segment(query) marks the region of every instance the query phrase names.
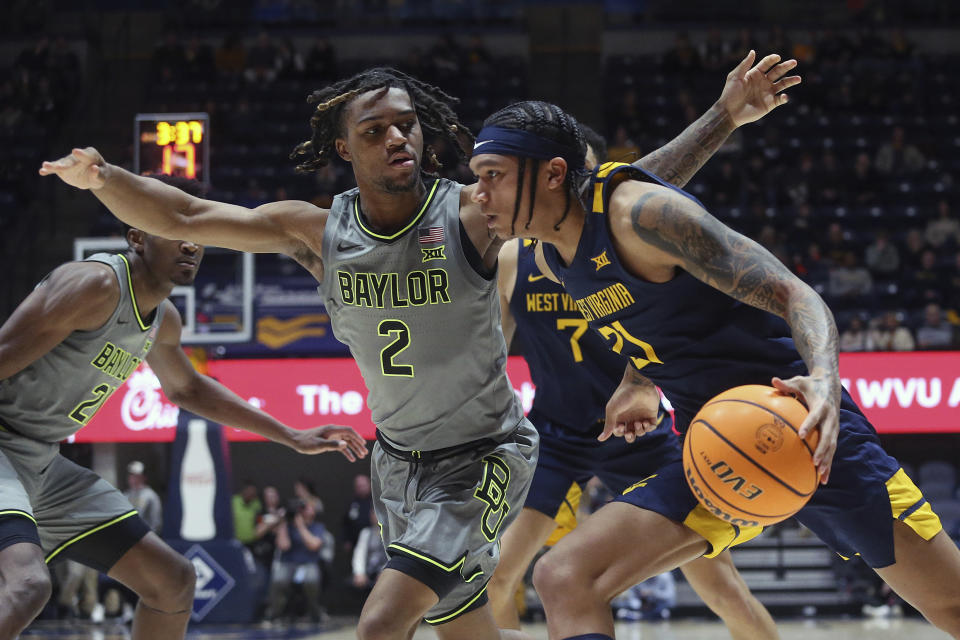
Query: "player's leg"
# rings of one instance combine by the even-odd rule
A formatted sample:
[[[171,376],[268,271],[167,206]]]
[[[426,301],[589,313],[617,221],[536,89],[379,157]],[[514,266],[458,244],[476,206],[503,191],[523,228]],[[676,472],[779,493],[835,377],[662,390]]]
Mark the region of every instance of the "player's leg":
[[[680,567],[688,582],[708,607],[723,620],[734,640],[774,639],[779,638],[775,623],[769,612],[750,591],[734,564],[729,550],[725,550],[714,558],[700,557],[685,564]]]
[[[930,623],[960,640],[960,551],[945,531],[941,530],[927,541],[906,524],[899,521],[894,521],[894,543],[896,562],[889,566],[875,570],[905,601],[922,613]]]
[[[51,595],[51,579],[45,563],[39,532],[29,496],[17,468],[23,469],[22,460],[31,458],[29,451],[6,450],[12,436],[8,432],[0,431],[4,446],[0,453],[0,640],[15,638],[40,612]],[[30,477],[29,470],[24,470],[24,477]],[[40,459],[38,464],[44,464],[45,460]]]
[[[437,593],[422,582],[403,572],[387,567],[380,575],[363,607],[357,629],[358,640],[407,640],[413,636],[415,630],[425,615],[439,600]]]
[[[543,602],[550,636],[559,639],[588,633],[613,635],[613,620],[609,603],[619,593],[647,578],[672,569],[702,555],[708,546],[704,538],[688,528],[657,513],[620,502],[613,502],[600,509],[540,559],[534,570],[534,584]]]
[[[52,590],[51,581],[38,540],[36,543],[26,542],[16,542],[0,550],[0,640],[13,640],[39,614],[50,597]],[[6,526],[10,522],[5,516],[0,522],[0,539],[5,538],[20,528],[19,523],[11,527]],[[36,537],[36,530],[32,522],[24,518],[17,518],[32,526]]]
[[[521,583],[531,561],[546,542],[557,525],[556,520],[534,509],[525,507],[517,518],[507,529],[501,539],[500,561],[488,585],[488,592],[494,619],[500,629],[520,629],[520,622],[514,597]]]
[[[481,640],[533,640],[531,636],[517,629],[498,629],[493,617],[490,605],[486,604],[466,614],[447,624],[436,626],[435,630],[440,640],[462,640],[466,638]]]
[[[152,638],[183,638],[192,610],[196,573],[192,563],[171,548],[151,531],[125,553],[109,570],[108,575],[127,586],[139,596],[132,627],[132,639],[145,640]]]
[[[36,518],[41,524],[41,540],[45,549],[53,549],[45,556],[48,563],[68,558],[107,574],[133,590],[140,597],[133,623],[133,640],[152,638],[174,639],[183,637],[191,611],[196,574],[192,564],[160,539],[136,513],[127,499],[115,488],[90,470],[76,464],[57,454],[45,470],[40,490],[34,497]]]

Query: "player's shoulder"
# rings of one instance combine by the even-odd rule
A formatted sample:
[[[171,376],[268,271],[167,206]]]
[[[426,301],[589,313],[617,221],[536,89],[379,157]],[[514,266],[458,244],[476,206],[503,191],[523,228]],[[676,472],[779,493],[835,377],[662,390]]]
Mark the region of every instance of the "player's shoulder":
[[[110,264],[96,260],[85,260],[65,263],[54,269],[42,284],[47,287],[48,292],[59,292],[82,296],[96,302],[112,297],[119,293],[120,285],[116,272]]]

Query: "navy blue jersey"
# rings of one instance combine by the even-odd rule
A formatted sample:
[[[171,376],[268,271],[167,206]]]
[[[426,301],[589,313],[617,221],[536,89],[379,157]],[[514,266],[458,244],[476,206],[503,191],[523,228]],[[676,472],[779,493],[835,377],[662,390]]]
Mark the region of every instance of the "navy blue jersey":
[[[607,163],[598,169],[591,182],[593,201],[574,258],[566,267],[555,248],[546,243],[543,250],[548,264],[594,329],[602,336],[613,351],[629,356],[641,373],[658,385],[674,407],[676,427],[682,432],[702,405],[719,392],[742,384],[770,384],[771,378],[806,374],[806,368],[792,340],[788,325],[782,318],[739,302],[678,268],[674,279],[664,283],[651,283],[632,276],[621,265],[611,240],[606,212],[610,194],[610,178],[625,170],[632,179],[663,183],[655,177],[627,164]],[[695,199],[677,188],[678,193]]]
[[[525,241],[519,248],[516,279],[510,306],[536,391],[533,407],[550,420],[578,433],[587,431],[603,418],[606,403],[621,381],[627,362],[626,358],[610,351],[599,335],[589,330],[587,321],[562,287],[542,274],[536,265],[533,249]]]

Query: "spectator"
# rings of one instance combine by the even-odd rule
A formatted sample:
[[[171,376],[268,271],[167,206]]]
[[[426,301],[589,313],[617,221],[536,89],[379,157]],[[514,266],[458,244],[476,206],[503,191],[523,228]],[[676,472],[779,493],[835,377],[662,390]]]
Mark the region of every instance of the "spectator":
[[[199,80],[208,81],[212,78],[215,71],[214,54],[210,46],[200,40],[198,36],[192,36],[183,49],[183,69],[186,76],[193,80]]]
[[[388,559],[383,543],[380,537],[378,522],[375,511],[371,508],[369,512],[369,519],[370,525],[362,529],[357,540],[352,557],[352,583],[355,588],[360,589],[367,595],[386,564]]]
[[[925,249],[921,255],[921,263],[919,268],[913,270],[906,279],[908,295],[908,300],[917,306],[921,306],[930,302],[939,302],[942,296],[941,291],[946,284],[946,279],[938,264],[937,255],[932,249]]]
[[[293,483],[293,490],[295,497],[301,501],[310,503],[314,508],[316,515],[322,515],[324,511],[323,503],[317,494],[313,483],[305,477],[300,477]]]
[[[919,229],[914,228],[909,230],[905,238],[904,250],[902,254],[903,258],[903,266],[908,269],[916,269],[921,268],[923,262],[922,257],[927,247],[923,234]]]
[[[612,161],[625,162],[631,162],[639,157],[639,148],[635,142],[631,139],[626,128],[621,125],[615,131],[613,139],[608,149],[608,156]]]
[[[709,70],[713,70],[726,69],[727,63],[730,56],[730,43],[726,42],[722,37],[719,30],[715,28],[711,28],[708,32],[706,40],[698,47],[700,56],[704,67]]]
[[[672,74],[688,75],[698,72],[703,69],[699,54],[695,48],[691,45],[687,32],[679,32],[675,38],[674,48],[668,51],[663,58],[662,68],[665,73]]]
[[[831,268],[829,278],[828,295],[835,298],[855,298],[869,295],[873,285],[870,273],[865,267],[859,265],[854,251],[849,251],[844,254],[839,264]]]
[[[372,507],[370,478],[366,475],[359,474],[355,476],[353,485],[353,498],[343,518],[342,528],[345,548],[349,551],[353,549],[362,530],[371,524],[369,517]]]
[[[868,334],[867,350],[872,351],[911,351],[915,349],[915,341],[909,329],[901,325],[900,320],[896,312],[891,311],[885,313],[880,321]]]
[[[904,173],[915,173],[925,166],[925,158],[916,146],[906,142],[904,129],[897,125],[892,132],[890,141],[881,146],[876,156],[875,163],[876,170],[884,174],[898,176]]]
[[[258,489],[252,481],[248,480],[243,483],[241,492],[232,497],[232,508],[234,524],[234,534],[236,539],[246,546],[250,548],[257,539],[256,522],[262,510],[262,505],[258,497]]]
[[[899,252],[895,245],[890,242],[888,231],[881,229],[876,232],[873,243],[866,248],[866,265],[874,275],[891,277],[896,275],[900,266],[900,257]]]
[[[273,82],[277,76],[276,64],[278,53],[277,48],[267,32],[261,31],[258,35],[256,42],[247,52],[244,77],[250,84],[262,87]]]
[[[321,38],[315,41],[308,52],[305,67],[306,74],[311,78],[319,81],[332,79],[339,76],[336,53],[328,40]]]
[[[646,620],[655,621],[669,619],[672,609],[676,604],[676,588],[675,581],[671,572],[666,572],[650,578],[634,586],[611,603],[616,609],[616,618],[623,620]]]
[[[276,530],[276,542],[279,555],[273,563],[270,581],[267,619],[274,619],[284,614],[288,603],[288,595],[294,582],[302,583],[308,614],[312,622],[319,622],[321,616],[319,599],[321,582],[320,569],[320,550],[324,543],[324,526],[315,520],[316,513],[312,502],[295,500],[292,505],[287,518]]]
[[[836,266],[842,265],[847,258],[847,254],[853,252],[854,248],[848,237],[847,233],[839,222],[832,222],[828,228],[827,236],[824,243],[823,254],[829,263]]]
[[[219,48],[215,51],[215,63],[217,71],[228,78],[239,76],[244,70],[246,66],[246,51],[239,35],[235,33],[232,33],[227,35]]]
[[[923,350],[946,349],[953,346],[953,327],[947,322],[939,305],[935,303],[930,303],[924,309],[924,323],[917,331],[917,347]]]
[[[128,489],[123,494],[131,503],[146,523],[150,526],[153,531],[159,532],[162,525],[162,508],[161,501],[157,493],[147,484],[145,474],[145,465],[139,461],[132,461],[127,466],[127,479]]]
[[[952,216],[949,203],[946,199],[942,199],[938,202],[937,209],[937,217],[929,221],[926,227],[924,236],[927,244],[935,248],[939,248],[945,244],[956,245],[960,239],[960,220]]]
[[[850,320],[848,326],[840,335],[840,351],[847,352],[858,352],[867,350],[868,338],[867,332],[863,320],[858,316],[853,316]]]
[[[272,486],[266,486],[263,491],[263,507],[257,518],[255,530],[255,540],[251,549],[255,559],[263,568],[270,569],[276,548],[276,529],[285,522],[286,510],[281,506],[279,494],[276,488]]]
[[[848,188],[853,197],[853,201],[859,205],[871,205],[876,201],[877,195],[878,179],[873,170],[870,157],[867,153],[859,153],[856,158],[852,174],[849,180]]]
[[[738,206],[742,204],[743,184],[742,174],[732,160],[724,159],[719,166],[719,171],[710,175],[705,178],[710,190],[710,199],[716,206],[725,207]]]

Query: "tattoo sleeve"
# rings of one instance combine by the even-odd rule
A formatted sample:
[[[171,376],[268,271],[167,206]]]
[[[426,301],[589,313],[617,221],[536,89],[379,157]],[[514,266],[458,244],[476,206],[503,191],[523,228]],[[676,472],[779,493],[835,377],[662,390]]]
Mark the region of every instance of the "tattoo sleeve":
[[[676,258],[679,266],[698,279],[736,299],[784,318],[790,327],[796,347],[813,375],[818,373],[838,375],[838,334],[832,314],[821,298],[808,286],[797,278],[776,258],[757,243],[727,227],[696,204],[681,196],[659,189],[642,194],[632,207],[630,218],[633,230],[643,241]]]
[[[677,187],[683,187],[723,144],[736,127],[726,110],[715,104],[704,114],[689,126],[678,136],[662,147],[646,155],[634,164],[656,175],[665,181]]]

